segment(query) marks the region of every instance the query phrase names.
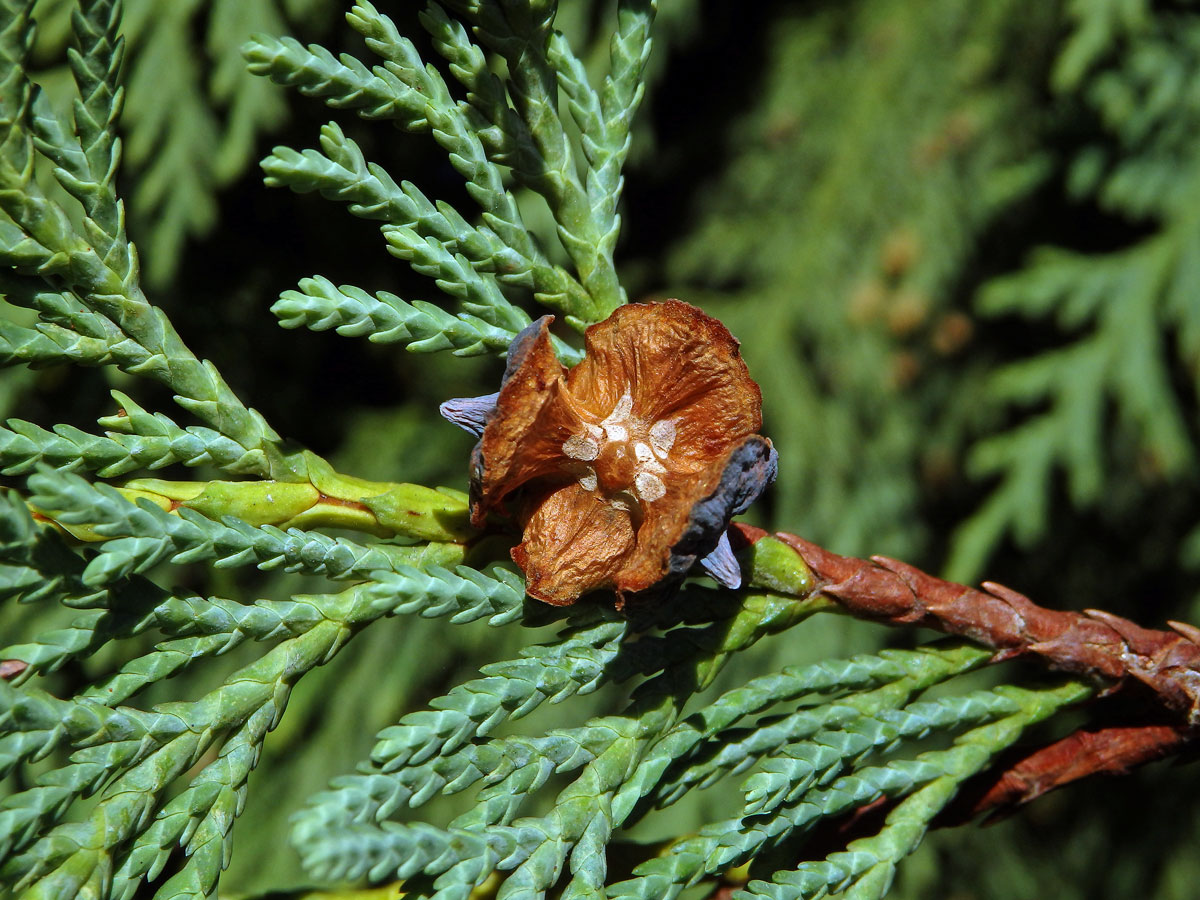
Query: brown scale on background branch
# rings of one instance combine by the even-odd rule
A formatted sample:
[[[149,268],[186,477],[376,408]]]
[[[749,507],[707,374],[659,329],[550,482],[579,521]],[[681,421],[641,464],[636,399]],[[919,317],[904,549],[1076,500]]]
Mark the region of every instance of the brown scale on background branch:
[[[992,824],[1051,791],[1092,775],[1124,776],[1138,766],[1176,755],[1185,749],[1193,733],[1183,725],[1143,724],[1081,729],[1065,737],[1032,750],[1013,748],[999,756],[992,767],[965,781],[954,801],[932,820],[930,828],[959,827],[986,813],[985,824]],[[805,843],[805,853],[817,857],[841,850],[854,840],[877,832],[886,817],[903,799],[883,796],[817,828]]]
[[[1158,724],[1082,729],[1015,759],[1003,759],[999,765],[969,781],[955,801],[934,823],[939,827],[959,825],[986,811],[992,813],[991,821],[1057,788],[1092,775],[1124,775],[1138,766],[1177,754],[1185,747],[1192,734],[1183,726]]]

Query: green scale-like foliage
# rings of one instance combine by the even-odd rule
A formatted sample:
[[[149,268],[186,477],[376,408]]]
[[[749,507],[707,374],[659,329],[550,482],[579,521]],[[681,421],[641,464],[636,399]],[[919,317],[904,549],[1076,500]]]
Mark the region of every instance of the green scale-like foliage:
[[[1025,73],[1036,70],[1057,21],[1052,4],[934,2],[915,6],[902,0],[870,0],[840,9],[782,10],[766,33],[760,104],[738,112],[726,133],[730,163],[717,182],[697,193],[698,215],[684,226],[661,273],[671,294],[704,300],[744,342],[744,352],[763,389],[766,426],[781,451],[779,520],[804,523],[805,535],[849,553],[885,552],[903,558],[923,550],[926,525],[919,515],[922,469],[954,450],[976,395],[976,370],[961,363],[955,328],[971,329],[955,308],[953,293],[977,246],[974,238],[1044,178],[1047,165],[1023,116],[1031,90]],[[1018,32],[1010,30],[1017,15],[1025,15]]]
[[[301,458],[287,456],[263,418],[242,406],[212,365],[198,360],[141,290],[137,252],[129,240],[115,182],[121,152],[114,125],[123,105],[121,6],[98,1],[73,14],[76,48],[68,54],[79,96],[68,124],[23,77],[32,32],[28,10],[15,2],[4,13],[6,132],[2,157],[6,298],[38,317],[5,323],[3,363],[42,366],[70,363],[118,369],[162,382],[205,426],[182,426],[118,391],[119,414],[101,419],[106,435],[12,419],[3,433],[5,473],[28,476],[28,503],[7,497],[4,597],[27,604],[57,603],[76,610],[73,618],[4,648],[3,773],[56,753],[61,764],[3,800],[3,879],[28,896],[133,895],[146,878],[158,879],[160,896],[211,894],[229,858],[231,827],[244,805],[247,778],[298,677],[331,658],[350,637],[380,617],[402,613],[503,625],[523,614],[523,590],[511,572],[463,567],[455,545],[370,543],[167,508],[68,473],[88,470],[103,478],[178,463],[293,481],[324,477]],[[413,349],[500,353],[530,320],[501,290],[531,290],[585,324],[613,305],[611,251],[616,235],[615,192],[646,50],[647,11],[636,15],[625,41],[641,39],[644,49],[619,56],[627,68],[589,151],[609,192],[591,211],[606,231],[610,294],[595,301],[563,268],[551,266],[524,226],[497,162],[483,148],[476,117],[454,102],[383,15],[366,5],[350,16],[374,49],[421,87],[440,87],[440,104],[423,112],[487,210],[478,229],[447,204],[432,204],[411,184],[400,188],[332,125],[325,133],[327,157],[278,155],[266,166],[273,179],[350,199],[353,212],[384,220],[389,248],[464,304],[459,318],[427,303],[407,304],[389,293],[377,300],[319,278],[301,284],[313,298],[349,304],[335,324],[380,340],[420,341]],[[522,661],[488,667],[484,679],[459,688],[407,755],[411,760],[453,750],[507,718],[597,687],[620,644],[626,623],[611,617],[567,631],[560,644],[526,650]],[[355,582],[340,592],[252,602],[190,595],[147,579],[164,565],[273,568]],[[199,699],[141,710],[123,705],[204,660],[235,651],[248,640],[269,646]],[[59,700],[39,685],[49,674],[131,640],[123,661],[70,700]],[[491,78],[462,27],[434,9],[428,19],[444,46],[481,81]],[[91,542],[96,550],[81,557],[43,523],[48,518]],[[49,162],[62,193],[44,193],[33,175],[37,158]],[[533,128],[509,114],[528,145],[562,125],[547,118]],[[156,29],[175,28],[195,11],[180,4]],[[182,792],[169,794],[173,782],[211,756]],[[82,820],[72,814],[77,800],[100,794]],[[160,878],[177,845],[187,861]],[[385,90],[413,91],[391,76]],[[290,164],[311,182],[289,182]],[[563,358],[578,359],[578,352],[560,343]],[[544,167],[530,148],[526,164]],[[160,34],[152,51],[170,49]],[[588,89],[575,71],[576,92]]]
[[[128,197],[147,256],[147,280],[158,288],[165,287],[177,271],[186,242],[210,232],[218,222],[218,191],[242,175],[255,156],[257,137],[282,125],[288,113],[280,91],[245,71],[239,45],[255,30],[276,30],[301,24],[320,30],[337,20],[328,0],[265,0],[249,4],[233,0],[181,0],[164,5],[152,0],[128,0],[121,28],[129,49],[124,80],[130,95],[122,125],[129,142],[123,169],[136,185]],[[71,34],[70,14],[75,4],[61,0],[37,0],[33,12],[38,24],[36,53],[55,64],[39,68],[36,78],[57,102],[65,102],[70,79],[65,58]]]
[[[606,883],[603,847],[616,827],[632,823],[656,803],[664,806],[680,796],[676,772],[711,785],[723,774],[766,756],[764,772],[747,782],[746,818],[712,826],[706,837],[676,845],[669,862],[648,862],[637,870],[638,880],[615,887],[616,896],[673,896],[685,886],[750,860],[760,845],[821,817],[892,792],[903,793],[924,782],[940,778],[943,802],[954,793],[945,789],[985,765],[994,747],[1005,746],[1021,728],[1088,692],[1078,684],[1042,693],[1007,689],[908,705],[914,693],[986,661],[987,652],[961,646],[825,663],[764,678],[729,692],[689,719],[678,720],[677,679],[707,654],[685,655],[643,685],[628,715],[598,719],[578,729],[560,730],[539,739],[499,739],[482,746],[440,743],[435,759],[430,725],[464,704],[452,694],[434,704],[438,717],[425,713],[382,733],[372,758],[372,772],[343,778],[298,819],[294,836],[308,865],[327,877],[411,878],[418,873],[435,876],[436,897],[464,897],[495,869],[514,870],[501,889],[506,896],[537,895],[551,888],[565,865],[573,875],[567,890],[592,895]],[[442,831],[423,825],[400,826],[386,821],[400,806],[425,804],[438,788],[457,793],[483,780],[474,808]],[[959,740],[963,748],[875,768],[860,766],[871,753],[905,740],[991,721],[1004,723],[1004,728],[969,731]],[[525,796],[544,786],[551,773],[580,772],[575,782],[559,793],[552,813],[540,818],[518,818]],[[814,694],[840,701],[786,717],[764,729],[733,728],[738,721]],[[795,811],[787,807],[765,824],[748,825],[770,811],[761,800],[763,778],[787,771],[788,803],[802,801]],[[829,783],[845,767],[858,769],[826,791],[809,790]],[[725,751],[736,743],[743,747],[740,759]],[[787,737],[809,737],[805,744],[786,743]],[[715,754],[721,761],[687,764]]]
[[[123,205],[116,195],[114,180],[121,145],[112,130],[124,93],[115,83],[123,51],[115,33],[119,22],[115,7],[105,5],[90,17],[76,15],[81,50],[70,57],[80,96],[75,105],[75,135],[65,129],[40,94],[19,80],[5,96],[6,137],[1,151],[4,182],[0,203],[6,218],[0,251],[17,271],[52,279],[69,289],[61,292],[45,291],[32,281],[9,278],[5,288],[7,301],[35,309],[43,321],[36,329],[9,329],[10,363],[24,361],[22,347],[34,355],[33,362],[70,361],[97,365],[110,364],[169,384],[179,404],[239,443],[248,457],[245,469],[265,473],[271,469],[267,447],[276,437],[259,415],[241,405],[213,366],[192,355],[161,311],[150,304],[139,286],[137,255],[125,232]],[[66,208],[42,192],[33,179],[34,148],[55,166],[54,175],[64,190],[83,208],[82,228],[77,231]],[[16,17],[7,22],[6,64],[20,77],[20,58],[27,47]],[[39,333],[49,339],[38,343]]]
[[[1200,22],[1193,13],[1153,18],[1146,4],[1134,3],[1122,15],[1078,5],[1074,31],[1057,62],[1052,83],[1060,93],[1079,92],[1101,123],[1102,132],[1068,163],[1068,187],[1077,198],[1092,200],[1109,212],[1147,225],[1149,235],[1104,254],[1041,247],[1022,270],[989,284],[979,303],[983,315],[1051,319],[1063,336],[1061,346],[1038,356],[1014,361],[990,374],[985,389],[991,404],[1037,410],[1011,428],[987,437],[973,448],[970,464],[977,475],[1000,479],[994,491],[961,531],[949,566],[958,576],[976,571],[987,550],[1009,531],[1025,546],[1046,534],[1051,479],[1061,470],[1074,506],[1091,509],[1103,504],[1118,473],[1137,464],[1143,481],[1194,489],[1197,453],[1194,430],[1189,431],[1190,397],[1200,383],[1200,306],[1194,301],[1195,249],[1200,235],[1192,212],[1200,185],[1200,155],[1193,137],[1200,116],[1200,100],[1191,86],[1200,70]],[[1123,49],[1118,67],[1102,71],[1103,58],[1115,45]]]
[[[324,99],[331,106],[353,108],[366,118],[385,118],[408,130],[429,131],[467,181],[467,190],[483,210],[483,225],[472,229],[447,205],[431,203],[413,184],[397,185],[380,166],[366,163],[359,148],[334,124],[323,129],[321,150],[295,151],[281,147],[263,164],[270,184],[286,185],[300,191],[319,190],[328,197],[350,202],[352,214],[379,220],[389,250],[463,302],[466,325],[479,321],[512,334],[529,321],[527,315],[511,306],[501,291],[502,284],[531,288],[539,299],[565,312],[569,321],[584,324],[604,317],[622,298],[612,294],[610,255],[606,276],[589,274],[602,263],[589,262],[582,285],[559,267],[552,266],[524,224],[513,195],[505,185],[501,165],[510,165],[552,205],[570,202],[584,223],[604,213],[604,207],[585,213],[577,209],[580,188],[568,161],[562,122],[542,105],[518,117],[507,105],[493,76],[482,67],[482,51],[436,9],[422,18],[437,50],[451,61],[451,73],[472,93],[468,102],[455,101],[438,70],[424,66],[413,44],[371,4],[357,4],[347,19],[383,63],[372,68],[345,53],[337,57],[319,47],[305,48],[294,41],[258,39],[246,48],[252,69]],[[365,333],[357,308],[340,309],[336,293],[303,289],[286,295],[275,308],[285,323],[308,324],[356,334]],[[433,329],[418,315],[423,309],[385,298],[380,298],[407,328],[392,340],[420,340],[408,348],[427,351],[452,346],[460,353],[489,350],[485,341],[432,342]],[[559,230],[568,252],[582,243],[571,232]],[[494,336],[490,350],[508,346],[503,332]],[[643,59],[626,60],[635,81]],[[339,294],[363,296],[364,292],[341,288]],[[639,97],[626,97],[628,111]],[[544,173],[557,165],[558,177]],[[604,286],[587,283],[602,277]]]
[[[114,397],[121,406],[121,414],[100,419],[101,425],[112,430],[103,435],[90,434],[72,426],[60,425],[49,431],[27,421],[11,418],[0,430],[0,457],[5,475],[27,474],[43,464],[66,470],[84,469],[94,471],[101,477],[111,478],[143,469],[158,469],[178,463],[189,466],[210,465],[230,473],[253,471],[256,459],[239,444],[214,429],[198,426],[181,427],[163,413],[150,413],[125,394],[114,392]]]

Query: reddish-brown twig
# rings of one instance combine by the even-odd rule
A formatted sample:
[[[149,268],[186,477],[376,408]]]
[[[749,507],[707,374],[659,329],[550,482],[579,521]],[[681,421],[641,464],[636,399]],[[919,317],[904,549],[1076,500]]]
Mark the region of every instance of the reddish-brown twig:
[[[917,625],[969,638],[998,651],[996,661],[1022,656],[1039,657],[1053,669],[1100,678],[1115,688],[1131,678],[1153,690],[1163,707],[1179,715],[1187,726],[1200,725],[1200,629],[1171,621],[1174,633],[1144,628],[1126,619],[1097,610],[1059,611],[1039,607],[1021,593],[987,581],[981,590],[939,579],[904,563],[881,556],[866,560],[837,555],[792,534],[780,533],[774,536],[794,549],[817,577],[816,591],[833,599],[854,616],[895,625]],[[737,527],[747,543],[754,543],[767,533],[741,524]]]

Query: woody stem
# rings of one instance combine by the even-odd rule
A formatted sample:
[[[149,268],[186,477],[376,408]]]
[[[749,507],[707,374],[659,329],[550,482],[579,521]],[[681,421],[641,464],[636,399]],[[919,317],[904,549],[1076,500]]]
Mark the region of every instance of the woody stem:
[[[737,523],[730,529],[750,585],[791,596],[825,598],[843,613],[889,625],[920,626],[968,638],[997,651],[993,661],[1024,657],[1040,660],[1051,669],[1085,675],[1101,682],[1111,691],[1134,683],[1149,689],[1169,723],[1149,722],[1079,731],[1015,762],[1010,761],[981,777],[984,787],[959,814],[968,817],[989,809],[1008,808],[1027,802],[1047,791],[1090,774],[1122,774],[1140,764],[1185,751],[1200,734],[1200,628],[1171,621],[1172,632],[1145,628],[1123,618],[1097,610],[1059,611],[1039,607],[1021,593],[986,581],[981,590],[942,580],[901,562],[878,556],[868,560],[841,556],[788,533],[773,534]]]
[[[773,535],[738,523],[733,530],[742,547],[750,547],[751,584],[795,595],[822,594],[853,616],[892,625],[920,626],[971,639],[996,650],[995,662],[1026,655],[1041,660],[1053,669],[1093,677],[1115,686],[1133,680],[1153,690],[1160,704],[1191,727],[1200,723],[1200,630],[1174,622],[1175,633],[1144,628],[1126,619],[1097,610],[1078,612],[1045,609],[1013,590],[986,581],[981,590],[942,580],[901,562],[882,557],[865,560],[837,555],[792,534]]]

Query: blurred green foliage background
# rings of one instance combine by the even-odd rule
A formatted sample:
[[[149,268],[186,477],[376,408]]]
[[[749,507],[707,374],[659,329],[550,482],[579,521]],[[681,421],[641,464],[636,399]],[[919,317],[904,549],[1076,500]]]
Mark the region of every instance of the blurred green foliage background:
[[[722,318],[736,335],[764,394],[765,428],[781,452],[781,478],[754,516],[846,554],[886,553],[959,579],[996,578],[1053,607],[1108,609],[1153,626],[1170,617],[1199,622],[1200,494],[1197,392],[1200,387],[1200,12],[1193,3],[1140,0],[860,0],[753,4],[661,0],[649,88],[629,162],[619,263],[631,298],[679,296]],[[492,390],[499,362],[419,357],[328,333],[282,332],[267,309],[279,293],[312,274],[436,302],[435,289],[386,253],[374,226],[317,197],[263,189],[256,162],[276,143],[311,147],[329,110],[245,73],[238,47],[254,30],[355,48],[333,0],[127,0],[126,196],[151,288],[186,340],[282,433],[359,477],[465,486],[469,438],[436,418],[438,401]],[[1162,769],[1060,792],[994,829],[938,832],[901,873],[894,898],[1193,897],[1200,877],[1195,773]],[[304,881],[284,840],[288,812],[368,753],[375,731],[528,640],[530,633],[410,619],[379,622],[333,663],[301,683],[280,729],[268,739],[223,892],[262,891]],[[4,414],[86,427],[111,410],[112,371],[4,370],[0,384]],[[342,117],[340,124],[391,174],[468,210],[461,182],[433,142]],[[769,641],[725,673],[724,685],[768,668],[915,638],[832,620],[806,626],[807,647]],[[40,2],[39,80],[52,91],[66,82],[67,0]],[[558,25],[597,61],[606,51],[611,3],[569,0]],[[11,604],[0,610],[0,632],[29,633],[59,612]],[[256,572],[238,584],[267,598],[305,589],[296,578]],[[671,811],[680,833],[698,824],[704,795]],[[380,3],[402,25],[414,22],[420,4]],[[222,593],[218,573],[196,570],[197,591]],[[604,692],[574,702],[599,710],[616,699]],[[60,672],[65,691],[88,672]]]

